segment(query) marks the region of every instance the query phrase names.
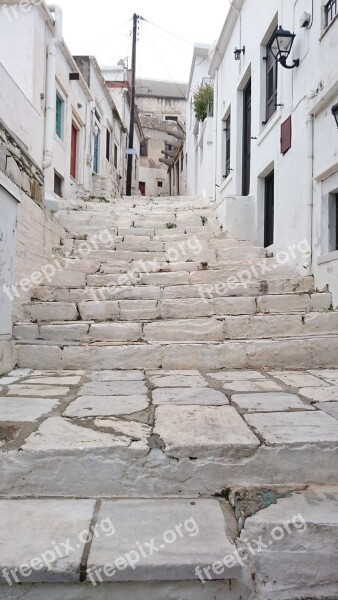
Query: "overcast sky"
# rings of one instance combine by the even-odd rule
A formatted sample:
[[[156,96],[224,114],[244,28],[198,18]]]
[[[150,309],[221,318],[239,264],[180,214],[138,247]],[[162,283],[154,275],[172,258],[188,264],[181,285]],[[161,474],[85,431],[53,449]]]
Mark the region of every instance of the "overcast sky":
[[[228,10],[229,0],[208,0],[205,6],[185,0],[173,0],[169,2],[150,0],[118,0],[96,0],[92,2],[80,0],[57,0],[64,13],[64,39],[73,54],[94,54],[100,65],[104,66],[117,63],[121,59],[131,55],[131,40],[132,16],[134,11],[148,21],[140,21],[137,69],[137,76],[169,80],[188,81],[194,42],[211,43],[218,38]]]

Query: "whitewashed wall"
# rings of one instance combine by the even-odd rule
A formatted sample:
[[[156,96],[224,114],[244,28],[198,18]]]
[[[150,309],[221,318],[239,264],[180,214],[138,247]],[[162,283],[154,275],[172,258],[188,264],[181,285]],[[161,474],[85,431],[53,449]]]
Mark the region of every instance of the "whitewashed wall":
[[[209,53],[210,47],[206,45],[195,44],[187,94],[186,135],[186,142],[187,164],[186,172],[187,184],[187,194],[192,196],[197,195],[204,197],[214,197],[215,191],[214,154],[213,146],[214,142],[214,119],[208,116],[204,123],[200,123],[196,120],[193,107],[194,94],[202,84],[204,80],[209,78],[208,72],[210,65]]]
[[[215,136],[215,156],[218,212],[221,223],[235,235],[241,237],[241,222],[227,219],[227,204],[236,202],[236,215],[243,215],[243,229],[247,228],[247,206],[250,201],[251,228],[247,235],[258,244],[263,244],[264,202],[264,179],[273,168],[275,175],[275,230],[274,251],[285,250],[305,239],[313,246],[312,266],[305,270],[306,261],[293,259],[300,274],[314,272],[319,288],[328,284],[334,292],[335,303],[338,303],[337,256],[333,253],[328,257],[322,255],[327,253],[327,204],[328,192],[338,188],[338,161],[337,157],[338,135],[331,112],[331,107],[338,98],[338,64],[336,59],[338,47],[338,22],[337,18],[325,32],[323,26],[323,1],[314,2],[313,22],[310,28],[300,28],[300,21],[303,14],[312,10],[312,3],[307,0],[260,0],[258,11],[256,0],[234,0],[239,12],[232,8],[213,57],[210,74],[215,77],[216,131]],[[265,125],[265,81],[266,65],[263,59],[266,44],[277,24],[295,32],[296,36],[290,63],[294,57],[301,60],[299,68],[288,70],[278,66],[277,111]],[[250,200],[242,198],[242,154],[243,90],[250,77],[252,81],[252,131]],[[224,120],[231,106],[231,173],[224,182]],[[292,147],[284,156],[280,150],[281,124],[291,115],[292,121]],[[245,52],[240,61],[234,61],[234,49],[245,45]]]

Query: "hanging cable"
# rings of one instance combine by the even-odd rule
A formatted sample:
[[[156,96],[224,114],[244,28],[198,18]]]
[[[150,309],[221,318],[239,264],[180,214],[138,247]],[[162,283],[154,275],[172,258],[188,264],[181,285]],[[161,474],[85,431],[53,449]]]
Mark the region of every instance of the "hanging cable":
[[[194,45],[195,44],[178,36],[158,25],[148,20],[149,19],[142,18],[144,21],[165,32],[171,36],[176,38],[182,42],[189,45],[193,47]]]
[[[129,24],[132,19],[130,19],[124,23],[114,30],[108,33],[107,34],[107,35],[102,38],[102,37],[98,40],[89,45],[89,49],[95,49],[101,46],[106,40],[111,38],[111,37],[117,33],[124,27]]]

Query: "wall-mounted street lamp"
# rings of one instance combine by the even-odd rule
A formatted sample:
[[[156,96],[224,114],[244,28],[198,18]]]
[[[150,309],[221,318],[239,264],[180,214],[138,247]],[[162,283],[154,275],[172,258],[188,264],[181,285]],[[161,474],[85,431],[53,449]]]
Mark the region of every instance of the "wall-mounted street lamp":
[[[241,54],[245,55],[245,46],[242,47],[244,48],[239,49],[236,47],[234,51],[235,59],[236,60],[240,60],[241,56]]]
[[[287,65],[286,63],[291,51],[296,34],[289,32],[291,31],[284,30],[281,25],[277,30],[273,38],[271,45],[271,51],[274,57],[284,68],[288,69],[292,69],[296,67],[299,67],[300,61],[299,59],[294,60],[292,65]]]
[[[331,109],[332,115],[334,116],[338,129],[338,103],[334,104]]]

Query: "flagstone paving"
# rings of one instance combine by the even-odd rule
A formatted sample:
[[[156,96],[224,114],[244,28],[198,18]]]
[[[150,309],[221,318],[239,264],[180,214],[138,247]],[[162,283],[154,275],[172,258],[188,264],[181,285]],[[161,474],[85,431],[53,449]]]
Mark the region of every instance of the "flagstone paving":
[[[178,458],[186,457],[229,456],[238,453],[239,457],[260,446],[316,444],[326,447],[338,443],[337,385],[338,370],[309,372],[255,371],[154,371],[133,370],[127,371],[23,371],[17,368],[9,376],[1,378],[0,417],[2,429],[9,429],[15,425],[18,429],[15,439],[2,440],[2,451],[17,451],[22,447],[51,449],[58,447],[57,439],[60,435],[60,448],[74,448],[79,444],[111,448],[115,443],[130,446],[133,438],[142,439],[149,452],[153,445],[153,437],[160,440],[159,446],[166,455]],[[301,387],[306,383],[315,383],[315,387]],[[103,433],[104,425],[108,431]]]

